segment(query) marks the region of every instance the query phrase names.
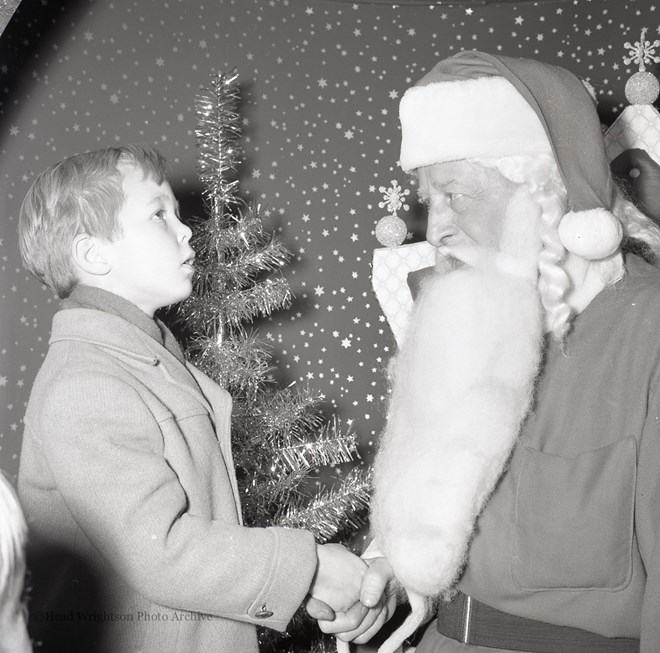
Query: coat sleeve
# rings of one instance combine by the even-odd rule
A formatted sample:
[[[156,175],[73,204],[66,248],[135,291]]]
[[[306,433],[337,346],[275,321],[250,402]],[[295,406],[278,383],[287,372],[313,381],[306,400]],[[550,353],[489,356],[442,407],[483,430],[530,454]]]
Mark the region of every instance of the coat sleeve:
[[[647,417],[639,448],[635,519],[635,532],[647,576],[642,609],[640,653],[656,653],[660,642],[660,580],[660,382],[660,368],[656,372],[656,378],[649,394]]]
[[[165,457],[161,427],[135,389],[112,375],[83,372],[59,378],[51,387],[41,409],[40,430],[43,452],[57,487],[80,529],[119,575],[140,594],[163,606],[217,615],[283,630],[307,593],[316,568],[316,550],[311,532],[278,528],[250,528],[217,519],[209,519],[188,513],[186,494]],[[264,617],[266,611],[274,614]]]

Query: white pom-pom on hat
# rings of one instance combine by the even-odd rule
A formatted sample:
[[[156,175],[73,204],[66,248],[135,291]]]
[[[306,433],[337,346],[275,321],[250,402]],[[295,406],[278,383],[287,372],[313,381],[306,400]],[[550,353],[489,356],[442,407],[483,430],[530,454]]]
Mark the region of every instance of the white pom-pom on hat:
[[[608,257],[618,249],[623,237],[621,224],[612,213],[604,209],[593,209],[588,211],[570,212],[563,217],[558,228],[558,234],[561,242],[565,249],[574,254],[588,260],[596,260]]]

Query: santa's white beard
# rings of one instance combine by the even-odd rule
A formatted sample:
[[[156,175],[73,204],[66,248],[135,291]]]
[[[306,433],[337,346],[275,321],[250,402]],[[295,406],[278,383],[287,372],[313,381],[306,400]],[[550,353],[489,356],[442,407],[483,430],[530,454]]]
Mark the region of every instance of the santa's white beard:
[[[372,504],[372,531],[380,548],[392,565],[397,579],[411,595],[434,596],[450,592],[463,566],[476,519],[504,469],[530,405],[540,357],[543,328],[536,285],[531,280],[489,265],[487,269],[463,268],[427,280],[418,299],[402,349],[393,364],[392,392],[387,423],[374,464],[375,489]]]

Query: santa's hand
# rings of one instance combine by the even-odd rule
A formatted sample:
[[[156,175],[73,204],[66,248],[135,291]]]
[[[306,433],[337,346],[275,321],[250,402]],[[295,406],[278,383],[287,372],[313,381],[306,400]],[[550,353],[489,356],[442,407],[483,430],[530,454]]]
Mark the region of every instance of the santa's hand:
[[[394,579],[394,573],[391,565],[385,556],[381,556],[366,560],[368,567],[363,576],[360,594],[360,602],[367,607],[373,607],[384,599],[389,598],[390,594],[395,598],[395,594],[392,588],[392,582]]]
[[[363,644],[369,641],[373,636],[377,634],[383,625],[390,618],[392,613],[388,611],[388,605],[379,603],[374,608],[370,608],[360,623],[354,629],[336,633],[337,638],[345,642],[353,642],[357,644]]]
[[[344,612],[336,612],[335,617],[331,622],[323,619],[318,620],[318,625],[321,631],[327,634],[333,634],[337,635],[341,633],[351,632],[359,629],[364,630],[374,623],[383,607],[379,604],[376,608],[366,608],[360,601],[356,601],[349,609]],[[364,628],[361,627],[364,623]]]
[[[366,560],[370,566],[364,574],[360,596],[361,600],[344,614],[337,614],[334,621],[319,621],[319,626],[323,632],[335,634],[342,641],[351,641],[359,644],[363,644],[369,641],[393,615],[396,608],[396,593],[392,582],[394,577],[391,565],[384,556]]]

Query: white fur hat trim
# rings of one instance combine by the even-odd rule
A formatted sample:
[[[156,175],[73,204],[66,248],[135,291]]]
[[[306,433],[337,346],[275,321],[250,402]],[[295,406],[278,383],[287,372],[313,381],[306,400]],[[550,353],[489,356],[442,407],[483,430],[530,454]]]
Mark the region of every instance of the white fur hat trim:
[[[406,91],[400,103],[400,118],[402,130],[400,164],[405,173],[430,164],[469,158],[495,158],[514,155],[553,153],[544,129],[532,108],[511,83],[502,77],[493,76],[467,80],[447,81],[412,87]]]

